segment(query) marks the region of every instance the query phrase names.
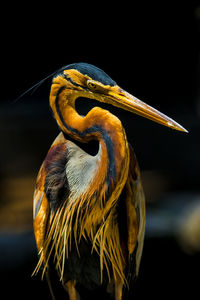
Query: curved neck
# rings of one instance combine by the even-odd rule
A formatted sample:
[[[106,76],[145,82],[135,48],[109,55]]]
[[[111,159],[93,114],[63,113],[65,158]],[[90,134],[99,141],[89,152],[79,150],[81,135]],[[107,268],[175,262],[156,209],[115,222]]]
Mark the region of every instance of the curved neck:
[[[119,273],[123,279],[123,260],[120,245],[120,240],[117,234],[117,242],[114,233],[118,232],[118,228],[115,221],[116,216],[115,211],[116,204],[127,180],[129,169],[129,148],[125,132],[119,119],[109,112],[98,107],[93,108],[85,117],[81,117],[75,110],[75,103],[76,95],[74,91],[59,87],[56,93],[51,92],[50,100],[51,106],[59,126],[63,132],[73,138],[82,142],[86,142],[92,139],[98,140],[100,145],[98,154],[94,157],[86,157],[90,163],[94,162],[94,172],[91,176],[90,182],[88,182],[75,201],[66,202],[70,209],[70,213],[73,219],[74,214],[72,212],[76,211],[76,223],[73,230],[66,221],[60,223],[66,224],[65,231],[74,232],[75,239],[77,236],[76,229],[78,223],[80,228],[79,239],[86,234],[91,239],[94,251],[97,251],[100,257],[100,265],[102,275],[103,273],[103,264],[111,263],[114,273],[116,270],[115,264],[119,262]],[[114,245],[118,244],[117,248],[108,246],[110,242]],[[61,236],[69,236],[67,233]],[[64,229],[58,231],[62,233]],[[65,209],[66,214],[69,210]],[[62,245],[65,245],[63,241]]]
[[[74,139],[84,143],[95,138],[99,141],[101,150],[101,155],[99,163],[99,167],[104,169],[105,178],[108,188],[111,184],[111,182],[118,183],[122,180],[122,177],[127,177],[127,167],[129,160],[129,149],[126,135],[120,120],[109,112],[98,107],[93,108],[85,117],[81,117],[76,111],[75,106],[76,95],[73,90],[66,89],[65,87],[59,87],[56,92],[50,94],[50,104],[59,126],[62,131]]]

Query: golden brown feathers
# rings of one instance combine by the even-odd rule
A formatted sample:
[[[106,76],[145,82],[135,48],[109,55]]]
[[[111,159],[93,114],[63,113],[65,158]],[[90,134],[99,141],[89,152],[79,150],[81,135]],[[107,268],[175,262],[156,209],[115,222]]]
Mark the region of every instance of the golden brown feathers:
[[[67,265],[72,257],[72,252],[81,253],[82,240],[89,243],[88,256],[95,254],[99,265],[98,270],[101,284],[106,273],[109,281],[115,281],[117,299],[121,299],[123,285],[128,285],[130,279],[138,272],[142,250],[145,225],[145,212],[144,199],[139,170],[133,150],[129,147],[124,129],[120,120],[109,112],[98,107],[94,107],[86,116],[80,116],[75,109],[75,101],[77,97],[83,97],[95,99],[101,102],[107,102],[120,107],[124,105],[128,111],[134,99],[117,86],[107,75],[97,68],[80,65],[77,70],[63,69],[61,74],[57,74],[53,80],[50,96],[50,104],[57,122],[62,132],[53,143],[46,157],[38,175],[34,199],[34,230],[40,257],[35,273],[43,266],[43,276],[46,271],[50,262],[54,264],[62,282],[76,279],[76,273],[65,274],[69,271]],[[77,145],[76,141],[84,143],[91,140],[97,140],[99,144],[99,149],[96,155],[92,156],[85,152]],[[84,70],[88,68],[88,72],[81,74],[80,70]],[[96,79],[102,79],[102,82],[97,82]],[[83,259],[80,253],[79,262]],[[90,281],[94,280],[91,274]]]
[[[74,198],[74,192],[70,193],[67,198],[50,213],[49,222],[45,236],[45,240],[40,250],[41,254],[40,260],[36,270],[37,272],[42,263],[44,263],[43,273],[45,272],[51,253],[54,253],[54,258],[56,263],[56,267],[59,272],[61,279],[63,278],[65,260],[68,256],[70,251],[70,246],[72,237],[74,238],[78,249],[78,244],[82,238],[89,239],[92,244],[92,251],[96,251],[100,257],[101,274],[102,274],[104,265],[109,273],[108,263],[112,263],[113,274],[117,274],[124,282],[125,277],[124,275],[125,263],[120,244],[119,230],[116,218],[115,206],[126,181],[128,175],[129,153],[128,148],[125,157],[121,158],[121,168],[117,168],[118,172],[117,176],[118,178],[117,185],[111,177],[109,183],[114,186],[109,187],[109,195],[108,192],[108,180],[106,181],[108,167],[106,163],[101,163],[108,161],[106,146],[102,139],[101,145],[97,159],[99,166],[95,169],[97,170],[85,190],[82,190],[79,196]],[[59,147],[60,154],[64,144],[58,144],[58,137],[49,152],[38,177],[43,186],[45,185],[44,177],[48,177],[48,183],[45,187],[46,194],[51,189],[51,185],[55,188],[55,178],[51,179],[48,175],[49,169],[55,159],[56,154],[59,153],[54,149]],[[78,147],[71,142],[65,140],[66,144],[64,154],[70,160],[70,149]],[[120,148],[121,151],[125,154],[124,148]],[[35,221],[37,222],[40,210],[39,211]],[[59,138],[63,139],[62,133]],[[63,167],[67,169],[67,164]],[[123,142],[126,144],[126,140]]]

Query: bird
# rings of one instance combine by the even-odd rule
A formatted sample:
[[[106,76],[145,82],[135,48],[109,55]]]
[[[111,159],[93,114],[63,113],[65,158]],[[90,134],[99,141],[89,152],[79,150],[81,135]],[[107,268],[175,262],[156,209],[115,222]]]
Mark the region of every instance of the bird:
[[[187,132],[181,125],[152,107],[146,104],[123,89],[101,69],[91,64],[81,62],[71,64],[61,68],[53,74],[49,99],[51,109],[59,127],[60,131],[50,148],[38,173],[34,194],[33,209],[33,227],[39,258],[34,274],[42,269],[42,277],[46,275],[53,300],[56,298],[50,280],[50,270],[54,270],[70,300],[84,299],[80,292],[81,288],[97,291],[101,288],[110,297],[116,300],[124,299],[138,273],[142,254],[145,230],[145,199],[139,166],[133,148],[128,142],[125,130],[120,119],[109,111],[98,106],[93,107],[85,116],[81,115],[77,112],[75,103],[78,98],[86,102],[92,99],[105,103],[144,117],[175,130]],[[97,150],[92,154],[83,147],[89,145],[94,140],[97,144]]]

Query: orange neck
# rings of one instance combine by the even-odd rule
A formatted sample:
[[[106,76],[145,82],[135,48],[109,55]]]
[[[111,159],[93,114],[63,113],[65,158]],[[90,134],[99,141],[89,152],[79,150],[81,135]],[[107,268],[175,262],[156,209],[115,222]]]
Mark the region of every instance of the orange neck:
[[[116,185],[120,182],[120,191],[123,187],[128,175],[129,153],[129,149],[126,135],[120,120],[109,112],[98,107],[93,108],[85,117],[81,117],[75,110],[75,102],[76,96],[73,90],[70,90],[63,86],[58,86],[51,91],[50,100],[50,104],[58,124],[62,131],[74,139],[84,143],[90,140],[95,139],[99,141],[101,149],[101,157],[99,163],[99,168],[104,174],[107,179],[110,178],[108,185],[111,184],[110,180]]]
[[[116,204],[127,180],[129,168],[129,148],[125,132],[119,119],[106,110],[96,107],[91,110],[85,117],[81,117],[75,110],[75,100],[77,96],[82,96],[80,92],[76,93],[73,89],[69,89],[58,84],[51,89],[50,104],[58,124],[64,134],[68,135],[74,139],[83,142],[95,139],[99,141],[99,151],[97,156],[95,156],[96,160],[95,173],[85,192],[80,195],[75,201],[66,202],[66,208],[64,205],[64,216],[71,216],[69,220],[73,220],[74,213],[76,210],[76,221],[73,231],[68,222],[69,217],[63,218],[65,221],[61,222],[64,227],[58,230],[58,236],[54,240],[60,240],[61,245],[66,245],[67,241],[63,241],[59,236],[59,232],[66,232],[66,237],[74,232],[75,238],[79,240],[87,233],[92,242],[93,248],[100,255],[100,263],[101,273],[103,270],[103,264],[107,265],[108,259],[111,263],[113,270],[113,274],[118,273],[123,279],[123,260],[118,231],[118,227],[115,221]],[[76,232],[79,225],[80,233]],[[64,246],[58,248],[63,249]],[[58,227],[56,222],[56,229]]]

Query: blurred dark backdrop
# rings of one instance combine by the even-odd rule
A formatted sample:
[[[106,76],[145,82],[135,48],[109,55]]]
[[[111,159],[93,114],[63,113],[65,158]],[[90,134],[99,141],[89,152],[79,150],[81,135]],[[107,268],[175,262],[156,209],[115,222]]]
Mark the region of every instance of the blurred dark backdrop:
[[[199,133],[200,125],[200,4],[194,1],[182,3],[177,2],[172,4],[163,1],[159,3],[117,3],[109,5],[101,2],[86,6],[86,2],[74,4],[50,3],[45,7],[30,2],[20,8],[18,3],[2,9],[1,28],[1,72],[0,123],[1,142],[0,153],[0,276],[2,295],[6,295],[5,299],[17,298],[42,299],[50,299],[46,283],[40,281],[40,276],[31,279],[31,274],[37,262],[37,253],[32,232],[32,196],[37,172],[51,144],[59,131],[49,109],[48,100],[50,80],[46,81],[33,95],[29,93],[17,101],[13,100],[33,85],[59,68],[70,63],[82,61],[94,64],[106,71],[121,87],[174,119],[189,130],[189,134],[176,132],[134,115],[112,108],[108,108],[121,119],[127,132],[128,138],[134,148],[141,167],[147,203],[147,231],[140,275],[135,289],[134,300],[146,295],[153,298],[192,296],[198,293],[198,282],[197,271],[200,266],[200,189],[199,185],[200,151]],[[81,110],[90,108],[89,101]]]

